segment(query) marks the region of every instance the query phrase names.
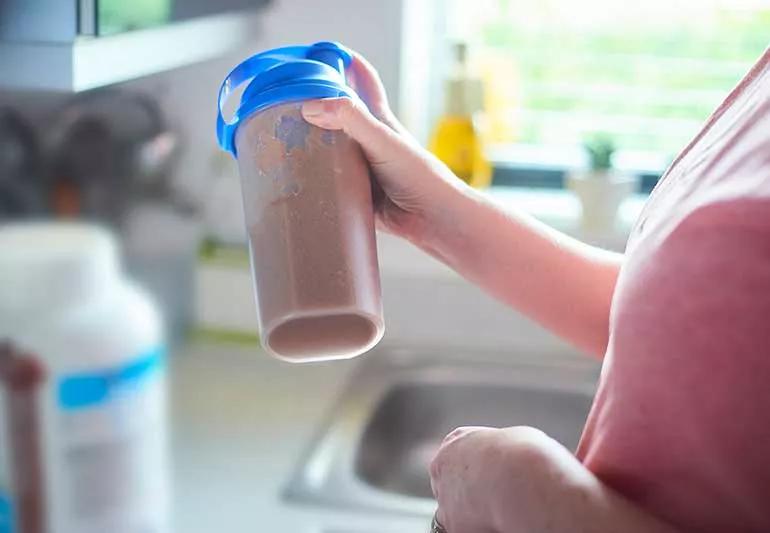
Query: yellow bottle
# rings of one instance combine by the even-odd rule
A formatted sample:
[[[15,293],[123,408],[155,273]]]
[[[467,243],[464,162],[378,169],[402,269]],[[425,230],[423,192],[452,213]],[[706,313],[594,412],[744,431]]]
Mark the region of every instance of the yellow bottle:
[[[467,47],[463,42],[454,46],[455,58],[455,66],[445,85],[446,95],[444,114],[439,118],[429,144],[429,149],[440,159],[461,179],[470,185],[477,188],[487,187],[491,183],[492,171],[491,166],[485,155],[483,139],[480,129],[481,114],[483,107],[483,82],[469,75],[467,63]]]

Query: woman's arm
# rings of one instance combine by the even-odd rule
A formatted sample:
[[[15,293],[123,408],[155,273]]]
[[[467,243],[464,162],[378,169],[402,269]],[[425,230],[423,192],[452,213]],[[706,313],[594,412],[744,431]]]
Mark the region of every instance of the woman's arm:
[[[529,427],[516,427],[504,429],[478,428],[459,428],[447,436],[431,466],[431,483],[439,504],[437,517],[448,533],[657,533],[676,533],[676,529],[641,509],[605,485],[589,471],[564,447],[540,431]]]
[[[450,172],[448,168],[420,146],[399,123],[388,106],[385,92],[375,70],[361,56],[356,56],[349,70],[349,77],[366,104],[345,98],[314,101],[304,105],[303,114],[308,122],[326,129],[342,129],[360,144],[368,160],[378,187],[378,223],[380,227],[405,238],[444,262],[497,298],[509,304],[586,351],[602,357],[607,344],[610,302],[621,262],[621,256],[590,247],[545,226],[522,212],[502,210],[479,193],[466,186]]]
[[[417,245],[493,295],[589,353],[602,358],[608,342],[610,305],[623,256],[587,245],[549,227],[527,214],[515,209],[503,210],[480,193],[465,187],[458,187],[444,199],[442,208],[409,239]]]

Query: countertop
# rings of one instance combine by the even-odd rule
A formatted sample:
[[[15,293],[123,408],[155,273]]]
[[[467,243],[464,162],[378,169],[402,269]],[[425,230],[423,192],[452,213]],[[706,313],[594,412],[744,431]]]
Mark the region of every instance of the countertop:
[[[428,519],[338,510],[288,502],[282,498],[282,492],[324,418],[329,413],[358,360],[328,363],[296,365],[273,360],[257,347],[195,342],[177,351],[170,360],[170,391],[175,532],[180,533],[237,533],[241,532],[300,533],[421,533],[428,530]]]

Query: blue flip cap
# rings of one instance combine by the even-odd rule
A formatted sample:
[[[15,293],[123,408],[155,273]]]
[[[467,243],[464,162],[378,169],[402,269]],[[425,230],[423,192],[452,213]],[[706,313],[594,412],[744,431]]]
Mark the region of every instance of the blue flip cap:
[[[234,68],[224,80],[219,92],[217,122],[217,134],[220,147],[236,156],[234,139],[239,124],[251,115],[275,105],[306,100],[336,97],[353,97],[355,93],[346,83],[345,71],[352,59],[351,53],[343,46],[334,42],[320,42],[309,46],[290,46],[266,51],[250,57]],[[226,122],[222,113],[224,105],[234,90],[248,82],[233,117]]]

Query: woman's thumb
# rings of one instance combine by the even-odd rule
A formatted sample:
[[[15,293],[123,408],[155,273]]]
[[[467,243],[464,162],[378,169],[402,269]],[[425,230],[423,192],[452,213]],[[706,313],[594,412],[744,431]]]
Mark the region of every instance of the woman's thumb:
[[[335,130],[342,130],[359,143],[372,164],[384,164],[396,157],[399,151],[404,149],[404,141],[390,128],[373,116],[360,99],[342,97],[308,101],[302,105],[302,115],[307,122],[324,129]]]

